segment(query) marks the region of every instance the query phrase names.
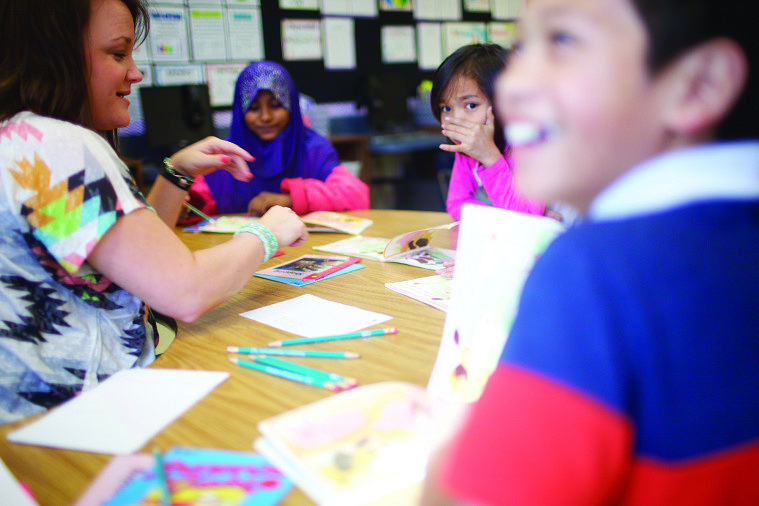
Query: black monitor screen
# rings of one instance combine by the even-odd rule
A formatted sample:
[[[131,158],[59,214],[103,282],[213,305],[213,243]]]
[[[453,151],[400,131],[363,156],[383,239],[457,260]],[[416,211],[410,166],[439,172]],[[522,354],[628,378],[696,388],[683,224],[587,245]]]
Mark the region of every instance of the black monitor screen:
[[[201,85],[188,85],[140,87],[143,114],[148,145],[157,148],[165,147],[176,150],[215,133],[208,89],[206,83]]]
[[[410,121],[407,101],[408,97],[408,80],[406,74],[399,72],[386,72],[375,74],[369,77],[367,85],[368,105],[368,113],[371,126],[381,131],[392,131],[407,126]]]

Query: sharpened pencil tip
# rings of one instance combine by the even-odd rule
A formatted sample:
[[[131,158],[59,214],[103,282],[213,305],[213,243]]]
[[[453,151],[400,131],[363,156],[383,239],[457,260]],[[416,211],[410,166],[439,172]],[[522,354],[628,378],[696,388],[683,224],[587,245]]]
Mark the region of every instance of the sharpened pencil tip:
[[[267,343],[269,347],[282,347],[282,341],[274,341],[274,342]]]
[[[239,351],[239,347],[235,346],[229,346],[225,349],[230,353],[236,353]]]
[[[356,359],[360,358],[360,354],[356,352],[345,352],[345,354],[344,358],[349,359]]]
[[[233,363],[236,364],[238,364],[238,358],[236,357],[228,357],[228,360]]]

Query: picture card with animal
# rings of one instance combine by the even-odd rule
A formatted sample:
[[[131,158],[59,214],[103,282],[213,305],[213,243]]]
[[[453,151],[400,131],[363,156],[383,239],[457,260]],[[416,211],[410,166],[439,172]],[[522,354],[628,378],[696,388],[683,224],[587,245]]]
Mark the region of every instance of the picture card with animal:
[[[301,220],[306,224],[309,232],[334,232],[351,234],[356,235],[362,232],[374,222],[371,219],[359,217],[347,214],[327,211],[316,211],[301,216]]]
[[[431,239],[439,232],[443,230],[448,230],[458,225],[458,221],[426,229],[417,230],[399,235],[391,239],[372,237],[357,236],[321,246],[313,246],[317,250],[331,253],[347,255],[380,261],[401,263],[431,270],[435,270],[442,267],[443,263],[454,258],[455,252],[449,249],[430,246]]]
[[[333,395],[262,421],[257,426],[262,436],[254,441],[254,447],[280,469],[307,495],[319,505],[336,505],[355,506],[369,503],[399,505],[416,504],[429,456],[452,432],[461,406],[442,401],[420,386],[402,382],[389,381],[365,385]]]
[[[335,271],[342,267],[347,267],[355,263],[355,260],[350,257],[340,256],[314,255],[304,255],[298,258],[256,272],[255,275],[263,275],[280,278],[284,278],[302,280],[310,277],[315,279],[321,273],[328,271]]]
[[[558,220],[487,206],[466,204],[462,206],[461,221],[451,296],[438,352],[428,384],[429,389],[442,397],[471,402],[479,398],[486,382],[495,369],[515,316],[523,285],[536,260],[556,237],[564,231],[564,226]]]
[[[162,457],[162,469],[169,495],[170,504],[244,506],[275,506],[292,490],[292,482],[259,453],[216,449],[181,447],[170,448]],[[114,457],[73,506],[121,506],[161,504],[163,487],[154,456],[145,452]]]

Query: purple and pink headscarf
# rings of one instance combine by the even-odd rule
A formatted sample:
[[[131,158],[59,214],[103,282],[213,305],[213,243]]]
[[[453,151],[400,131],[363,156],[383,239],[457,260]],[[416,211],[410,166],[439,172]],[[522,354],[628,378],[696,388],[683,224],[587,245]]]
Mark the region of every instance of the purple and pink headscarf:
[[[248,165],[254,176],[249,182],[236,181],[228,172],[219,170],[204,177],[221,213],[245,213],[250,200],[262,191],[280,193],[281,180],[298,177],[325,180],[336,166],[340,164],[335,150],[328,140],[303,124],[299,103],[299,93],[289,73],[278,63],[263,61],[251,64],[243,70],[237,80],[233,102],[230,134],[227,139],[246,150],[257,159]],[[261,90],[269,90],[289,112],[289,123],[277,137],[270,141],[263,141],[249,129],[244,119],[244,115]]]

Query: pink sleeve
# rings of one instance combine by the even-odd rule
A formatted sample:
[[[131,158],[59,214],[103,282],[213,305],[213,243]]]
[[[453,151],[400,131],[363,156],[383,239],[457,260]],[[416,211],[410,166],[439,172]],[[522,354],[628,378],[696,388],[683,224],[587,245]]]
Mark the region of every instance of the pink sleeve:
[[[471,203],[481,205],[487,205],[476,198],[478,184],[473,172],[474,168],[479,166],[478,173],[484,189],[494,206],[530,214],[543,215],[545,210],[545,202],[525,198],[516,187],[515,177],[505,156],[501,157],[497,162],[487,169],[483,168],[476,160],[460,153],[456,153],[446,203],[447,211],[455,221],[460,219],[461,206],[466,203]]]
[[[632,461],[632,429],[630,423],[616,412],[577,391],[526,370],[500,364],[460,430],[448,447],[435,480],[438,487],[457,499],[477,504],[609,504],[623,485]]]
[[[298,178],[284,179],[281,184],[281,192],[290,194],[293,202],[293,210],[298,214],[303,214],[314,211],[343,211],[361,209],[368,209],[370,205],[369,188],[365,183],[345,169],[344,165],[338,165],[332,171],[325,181],[308,178]]]
[[[480,167],[478,172],[484,188],[491,200],[494,206],[519,212],[539,215],[543,215],[545,211],[545,201],[527,199],[516,186],[516,168],[512,161],[504,155],[497,162],[487,169]]]

